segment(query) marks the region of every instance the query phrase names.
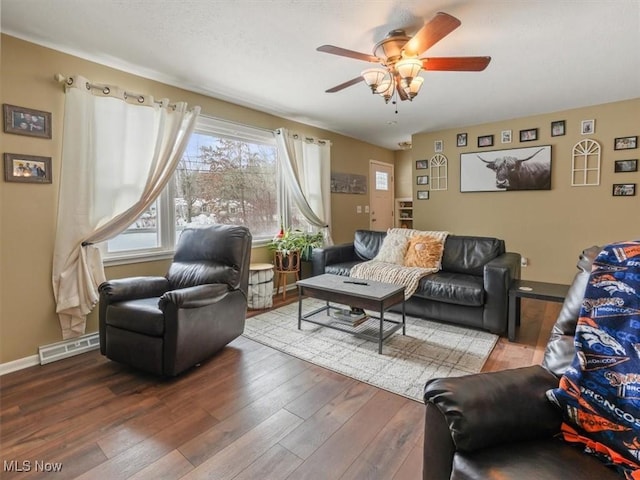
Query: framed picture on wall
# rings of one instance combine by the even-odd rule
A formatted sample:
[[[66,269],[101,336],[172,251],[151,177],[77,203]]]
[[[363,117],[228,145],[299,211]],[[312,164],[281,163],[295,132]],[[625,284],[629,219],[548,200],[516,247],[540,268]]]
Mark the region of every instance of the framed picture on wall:
[[[429,198],[429,191],[427,190],[421,190],[417,191],[417,199],[420,200],[428,200]]]
[[[457,147],[463,147],[467,146],[467,133],[458,133],[457,136]]]
[[[349,174],[345,173],[331,172],[330,187],[331,193],[360,194],[367,194],[367,178],[365,175]]]
[[[613,184],[613,189],[612,196],[635,196],[636,192],[636,183],[629,183],[627,184]]]
[[[434,150],[436,153],[440,153],[443,152],[443,140],[437,140],[435,141],[434,142]]]
[[[535,141],[538,139],[538,129],[536,128],[531,128],[533,129],[520,130],[520,142]]]
[[[638,136],[628,136],[626,137],[621,137],[615,138],[614,145],[614,150],[637,149],[637,144]]]
[[[416,163],[416,168],[417,170],[422,169],[427,169],[428,167],[428,160],[417,160]]]
[[[614,173],[631,172],[638,172],[638,159],[630,159],[628,160],[618,160],[614,162]]]
[[[562,136],[566,134],[565,128],[567,123],[563,120],[559,121],[555,121],[551,122],[551,136],[553,137],[558,136]]]
[[[590,135],[595,133],[595,120],[591,119],[592,120],[583,120],[581,123],[581,134],[584,135]]]
[[[26,155],[10,153],[4,153],[4,175],[5,181],[10,182],[35,183],[52,183],[51,168],[51,158],[38,156]]]
[[[427,175],[420,175],[422,176],[417,176],[416,181],[417,179],[417,185],[428,185],[429,183],[429,176]]]
[[[551,145],[509,149],[473,152],[460,154],[460,192],[508,192],[526,190],[551,190]],[[510,168],[516,163],[520,163],[521,168],[517,169]]]
[[[477,143],[478,147],[486,147],[493,146],[494,142],[494,136],[492,135],[485,135],[483,136],[478,136]]]
[[[7,104],[3,104],[4,122],[4,132],[14,134],[51,139],[52,138],[51,117],[51,113]]]

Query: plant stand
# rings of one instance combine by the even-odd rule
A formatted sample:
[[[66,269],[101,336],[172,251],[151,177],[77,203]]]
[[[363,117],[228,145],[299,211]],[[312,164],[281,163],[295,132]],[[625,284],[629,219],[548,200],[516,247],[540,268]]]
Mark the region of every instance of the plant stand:
[[[282,286],[282,297],[284,301],[286,298],[287,276],[291,274],[295,274],[296,281],[300,280],[301,257],[299,251],[290,251],[286,253],[276,250],[274,258],[274,268],[276,276],[276,282],[275,287],[277,296],[280,286]]]

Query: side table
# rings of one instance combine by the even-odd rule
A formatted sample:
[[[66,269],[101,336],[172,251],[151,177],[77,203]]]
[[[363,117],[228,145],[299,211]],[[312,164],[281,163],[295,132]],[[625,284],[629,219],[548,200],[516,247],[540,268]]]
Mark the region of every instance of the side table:
[[[558,302],[563,303],[570,285],[541,282],[522,280],[513,280],[509,289],[508,334],[509,341],[513,342],[515,338],[516,325],[520,325],[521,301],[522,298],[528,298],[546,301]]]
[[[274,265],[267,263],[251,263],[250,267],[247,304],[248,308],[253,309],[263,309],[272,307],[273,303],[273,291]]]

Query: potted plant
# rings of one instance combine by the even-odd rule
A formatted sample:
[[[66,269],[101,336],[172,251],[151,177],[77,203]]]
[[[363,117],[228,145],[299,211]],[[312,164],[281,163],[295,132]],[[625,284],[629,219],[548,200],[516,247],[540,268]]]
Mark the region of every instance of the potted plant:
[[[299,232],[297,240],[300,248],[302,260],[307,261],[311,261],[311,255],[313,248],[320,247],[323,245],[324,238],[322,232],[311,233]]]
[[[279,234],[268,243],[268,248],[274,252],[274,265],[276,271],[285,271],[298,272],[300,268],[300,250],[297,237],[288,229],[287,230],[281,229]]]
[[[307,233],[300,230],[281,229],[280,233],[268,243],[268,248],[275,252],[275,265],[277,270],[288,270],[295,271],[299,269],[299,259],[310,260],[312,248],[321,246],[323,242],[323,236],[321,232],[315,233]]]

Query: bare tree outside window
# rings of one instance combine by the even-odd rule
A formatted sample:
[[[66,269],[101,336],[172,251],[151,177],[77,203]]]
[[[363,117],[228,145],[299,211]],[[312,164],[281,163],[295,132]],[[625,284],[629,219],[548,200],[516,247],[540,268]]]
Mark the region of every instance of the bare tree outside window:
[[[176,226],[180,229],[185,226],[217,223],[247,225],[255,237],[274,235],[279,226],[276,179],[276,150],[274,146],[197,134],[193,137],[208,137],[191,139],[197,144],[197,148],[188,148],[176,171]]]

